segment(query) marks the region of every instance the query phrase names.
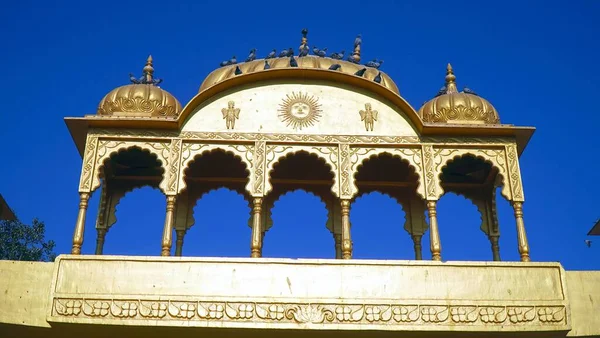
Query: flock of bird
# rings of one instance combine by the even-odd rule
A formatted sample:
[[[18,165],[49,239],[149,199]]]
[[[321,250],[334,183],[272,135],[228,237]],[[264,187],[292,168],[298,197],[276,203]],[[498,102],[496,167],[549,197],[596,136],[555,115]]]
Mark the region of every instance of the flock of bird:
[[[290,67],[298,67],[298,63],[294,55],[294,48],[283,49],[278,55],[276,49],[274,49],[264,58],[264,69],[270,69],[269,59],[282,58],[289,58],[289,63]],[[367,70],[367,67],[377,69],[383,64],[384,60],[374,59],[364,64],[365,67],[356,72],[354,75],[362,77]],[[319,57],[327,58],[327,48],[320,49],[315,46],[312,49],[313,54]],[[344,49],[340,52],[330,53],[329,58],[336,60],[343,60],[345,53]],[[238,63],[236,56],[234,56],[229,60],[223,61],[220,63],[220,67],[235,65]],[[306,45],[302,45],[298,54],[298,57],[303,57],[309,55],[310,48]],[[244,62],[250,62],[256,59],[256,48],[253,48]],[[341,68],[341,64],[337,63],[330,66],[328,70],[338,70]],[[359,63],[354,55],[351,55],[346,59],[350,62],[357,64]],[[381,83],[381,72],[379,72],[377,76],[373,80],[374,82]],[[240,75],[243,73],[239,66],[236,66],[235,75]]]

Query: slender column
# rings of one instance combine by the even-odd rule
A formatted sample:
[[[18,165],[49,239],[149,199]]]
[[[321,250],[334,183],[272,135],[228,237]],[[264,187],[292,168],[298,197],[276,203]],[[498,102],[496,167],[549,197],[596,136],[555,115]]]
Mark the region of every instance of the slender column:
[[[251,249],[251,257],[257,258],[262,256],[262,234],[261,219],[262,203],[263,199],[260,197],[253,198],[253,203],[252,214],[253,212],[252,221]]]
[[[438,228],[437,216],[436,207],[436,201],[428,201],[427,204],[430,222],[430,247],[432,256],[432,260],[441,261],[441,246]]]
[[[530,262],[529,248],[524,225],[522,206],[522,202],[513,202],[514,213],[516,221],[517,231],[519,250],[521,261],[526,262]]]
[[[97,237],[95,254],[98,255],[102,255],[103,253],[103,249],[105,238],[106,232],[107,234],[107,229],[103,228],[99,228],[98,230],[97,228]]]
[[[494,261],[501,261],[500,255],[499,244],[499,236],[495,235],[489,236],[489,238],[491,243],[493,258]]]
[[[185,230],[176,230],[176,245],[175,256],[182,256],[182,250],[185,232]]]
[[[421,243],[422,235],[412,235],[412,238],[414,243],[415,259],[418,260],[422,260],[422,247]]]
[[[162,249],[161,256],[170,256],[170,253],[172,245],[172,234],[174,225],[175,215],[175,210],[176,196],[172,195],[168,195],[167,198],[166,214],[162,242]]]
[[[72,249],[71,253],[75,255],[81,254],[81,247],[83,243],[84,238],[85,222],[86,214],[90,193],[82,192],[80,195],[79,210],[77,219],[73,239]]]
[[[352,244],[350,232],[350,220],[349,218],[350,200],[345,199],[341,199],[341,216],[342,222],[341,247],[342,259],[352,259]]]
[[[334,234],[333,237],[334,237],[335,245],[335,258],[337,259],[341,259],[342,257],[342,248],[341,250],[342,235],[340,234]]]

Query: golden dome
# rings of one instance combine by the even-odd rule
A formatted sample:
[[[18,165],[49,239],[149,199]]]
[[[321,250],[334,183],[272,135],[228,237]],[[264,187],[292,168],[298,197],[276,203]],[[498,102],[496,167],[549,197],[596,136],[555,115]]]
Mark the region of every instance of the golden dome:
[[[285,57],[269,59],[259,59],[243,63],[225,66],[215,70],[208,75],[200,86],[199,93],[216,84],[226,80],[240,75],[236,75],[236,68],[239,67],[241,75],[251,73],[262,72],[267,72],[272,69],[279,69],[283,68],[292,69],[296,69],[300,72],[304,68],[320,69],[331,72],[342,72],[348,74],[355,74],[356,72],[366,68],[362,78],[372,81],[381,73],[381,80],[380,85],[399,95],[398,88],[391,78],[386,74],[374,68],[346,61],[323,57],[308,55],[301,57],[294,57],[298,65],[298,68],[290,66],[290,57]],[[336,71],[328,69],[335,64],[341,65]],[[269,64],[269,69],[265,69],[265,62]]]
[[[149,56],[145,65],[142,78],[137,79],[130,74],[130,80],[132,84],[119,87],[114,89],[105,96],[100,102],[98,107],[97,114],[103,116],[147,117],[158,117],[177,118],[181,112],[182,107],[178,100],[172,95],[158,86],[162,81],[153,78],[154,69],[152,65],[152,57]]]
[[[427,102],[419,109],[418,113],[424,122],[466,124],[500,124],[499,116],[496,110],[488,101],[466,88],[462,92],[458,92],[452,67],[449,63],[447,67],[446,83],[435,98]]]

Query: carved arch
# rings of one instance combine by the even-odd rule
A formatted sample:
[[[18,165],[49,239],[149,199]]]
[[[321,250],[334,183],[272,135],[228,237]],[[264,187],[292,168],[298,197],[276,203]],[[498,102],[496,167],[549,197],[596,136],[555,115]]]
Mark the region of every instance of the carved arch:
[[[471,155],[490,164],[498,170],[498,174],[502,183],[502,188],[501,193],[508,201],[512,201],[512,195],[506,162],[505,152],[504,149],[457,149],[439,148],[434,150],[434,167],[433,165],[434,177],[433,181],[436,187],[436,192],[435,199],[438,200],[444,193],[441,183],[442,170],[451,162],[461,158],[466,155]]]
[[[302,191],[312,196],[317,198],[322,204],[328,212],[328,218],[329,216],[329,211],[330,211],[329,207],[330,203],[328,203],[326,198],[320,193],[314,190],[303,188],[305,187],[297,187],[299,188],[294,188],[282,190],[275,195],[272,200],[271,209],[275,208],[275,204],[283,197],[289,194],[293,193],[297,191]],[[264,233],[272,227],[272,223],[268,228],[262,230]],[[325,225],[328,230],[327,224],[329,220],[329,218]],[[271,210],[268,211],[271,213]]]
[[[148,187],[152,188],[152,189],[161,191],[160,188],[147,184],[141,184],[133,181],[130,185],[122,186],[122,189],[111,190],[107,191],[108,199],[106,205],[105,204],[106,209],[102,208],[99,212],[99,217],[103,217],[103,224],[99,225],[97,222],[96,227],[98,229],[110,229],[117,221],[116,215],[119,205],[123,199],[125,197],[130,193],[143,188]]]
[[[355,182],[355,176],[359,169],[368,159],[373,158],[385,153],[398,158],[408,163],[409,166],[414,170],[417,177],[417,184],[416,193],[424,199],[426,198],[425,191],[425,187],[423,183],[423,171],[422,152],[421,148],[352,148],[350,151],[350,156],[351,164],[350,169],[352,174],[350,180],[351,196],[354,196],[359,192]]]
[[[188,230],[195,224],[194,209],[202,199],[207,195],[214,191],[221,189],[225,189],[238,195],[242,197],[247,204],[250,210],[249,214],[251,217],[252,207],[252,203],[248,196],[246,191],[238,189],[231,187],[217,186],[210,186],[205,189],[200,190],[195,192],[193,196],[188,196],[188,201],[187,199],[188,206],[185,210],[188,214],[184,216],[186,221],[183,228],[180,223],[177,227],[180,230]]]
[[[184,143],[182,147],[181,163],[178,175],[179,175],[177,191],[178,195],[186,188],[185,177],[185,171],[189,168],[190,163],[203,156],[204,154],[209,153],[215,150],[221,150],[232,155],[240,160],[245,164],[248,175],[248,182],[244,188],[251,194],[253,194],[253,185],[254,181],[253,168],[253,159],[254,145],[238,144],[216,144],[194,143]]]
[[[264,189],[264,194],[267,195],[273,188],[271,182],[271,174],[274,168],[274,165],[279,162],[282,158],[292,155],[299,152],[304,152],[315,155],[324,161],[330,167],[330,171],[333,175],[333,183],[331,189],[332,193],[337,197],[340,197],[339,190],[338,157],[338,147],[334,146],[314,146],[280,145],[266,145],[266,171]]]
[[[137,148],[150,154],[155,156],[163,168],[162,178],[158,186],[163,193],[166,193],[166,175],[169,165],[170,142],[149,142],[127,141],[99,140],[98,145],[93,177],[91,186],[90,187],[90,192],[95,191],[100,185],[100,180],[106,161],[119,152],[124,152],[132,148]]]

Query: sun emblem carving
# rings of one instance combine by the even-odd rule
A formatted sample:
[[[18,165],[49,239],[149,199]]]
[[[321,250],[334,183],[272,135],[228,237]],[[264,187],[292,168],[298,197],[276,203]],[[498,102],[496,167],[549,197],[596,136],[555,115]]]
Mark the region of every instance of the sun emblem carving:
[[[279,114],[278,115],[286,125],[301,130],[304,128],[314,125],[322,115],[321,105],[318,102],[318,98],[315,97],[306,93],[298,93],[292,92],[292,95],[287,94],[280,106],[278,110]]]

